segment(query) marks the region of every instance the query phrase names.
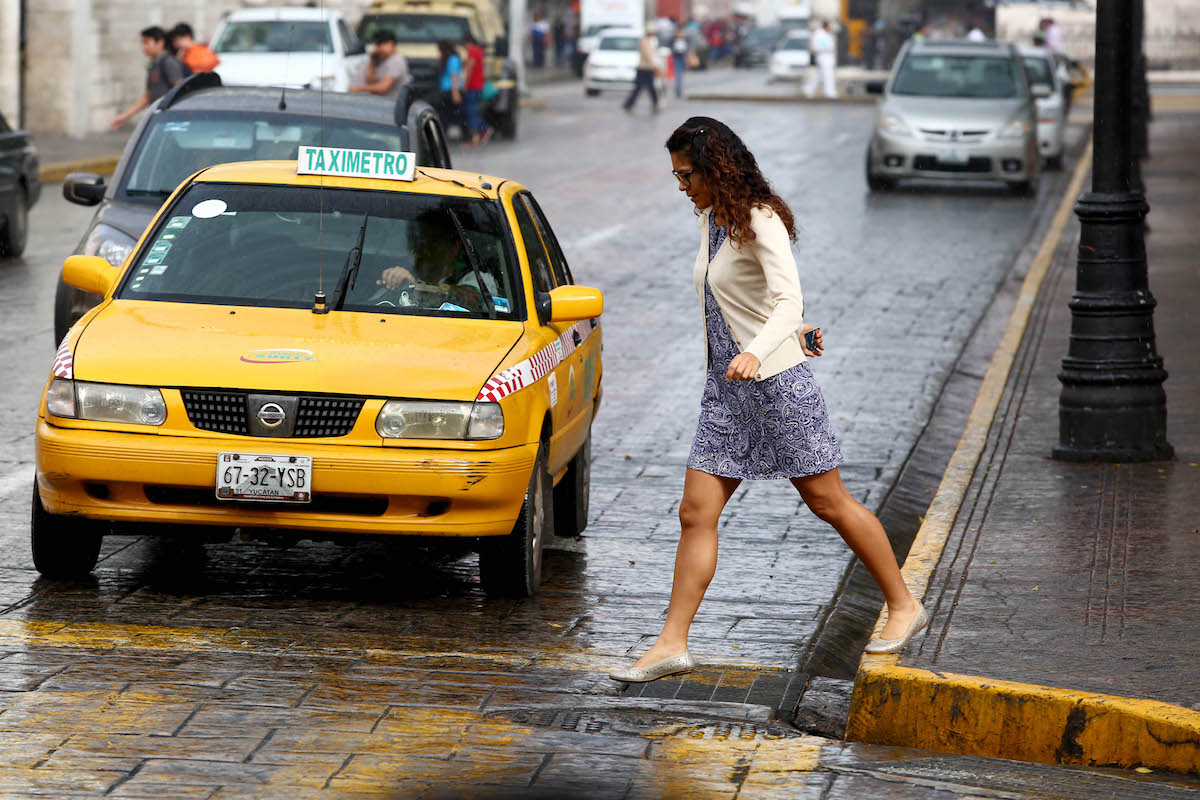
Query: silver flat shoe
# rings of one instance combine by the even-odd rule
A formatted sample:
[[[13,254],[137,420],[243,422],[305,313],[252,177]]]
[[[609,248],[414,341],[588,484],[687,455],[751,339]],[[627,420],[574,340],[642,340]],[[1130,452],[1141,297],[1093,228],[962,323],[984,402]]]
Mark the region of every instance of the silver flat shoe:
[[[929,624],[929,616],[922,605],[911,622],[903,637],[899,639],[873,639],[865,646],[865,652],[869,654],[883,654],[900,652],[907,646],[914,635]]]
[[[661,660],[642,668],[632,667],[612,671],[609,675],[613,680],[630,683],[650,682],[667,676],[691,672],[697,664],[686,649],[681,653]]]

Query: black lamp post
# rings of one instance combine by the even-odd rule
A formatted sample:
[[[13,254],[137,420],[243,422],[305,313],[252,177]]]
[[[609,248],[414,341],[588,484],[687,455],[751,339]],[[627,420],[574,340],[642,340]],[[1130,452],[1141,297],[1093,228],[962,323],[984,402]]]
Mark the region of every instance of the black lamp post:
[[[1081,221],[1076,290],[1070,304],[1072,319],[1069,347],[1058,377],[1061,381],[1059,442],[1053,451],[1054,458],[1076,461],[1145,461],[1171,458],[1173,449],[1166,439],[1166,399],[1162,384],[1168,375],[1156,350],[1152,316],[1156,301],[1149,291],[1143,225],[1148,206],[1137,182],[1132,113],[1135,65],[1141,47],[1132,41],[1136,13],[1130,0],[1097,0],[1093,167],[1091,192],[1084,192],[1074,210]]]

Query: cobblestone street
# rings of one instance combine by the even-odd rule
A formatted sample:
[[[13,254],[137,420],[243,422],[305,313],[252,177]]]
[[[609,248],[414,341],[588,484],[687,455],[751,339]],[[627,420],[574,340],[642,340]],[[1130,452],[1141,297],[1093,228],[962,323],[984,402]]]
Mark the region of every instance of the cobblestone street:
[[[801,734],[787,723],[807,677],[797,670],[839,589],[851,556],[835,532],[808,512],[787,482],[743,484],[723,516],[721,561],[689,644],[702,666],[685,680],[661,681],[641,696],[627,696],[606,672],[648,648],[665,615],[678,528],[677,506],[703,382],[703,338],[689,271],[699,241],[690,205],[678,191],[662,144],[675,126],[694,113],[716,116],[738,130],[796,216],[807,321],[823,327],[828,354],[813,363],[846,457],[843,478],[855,497],[878,510],[923,430],[952,367],[1048,205],[1056,205],[1067,173],[1046,173],[1038,198],[1022,198],[992,187],[868,194],[861,165],[874,108],[866,105],[729,104],[674,101],[654,118],[643,108],[626,117],[612,97],[586,101],[571,83],[540,89],[546,108],[524,115],[519,140],[455,152],[455,167],[519,180],[531,189],[557,231],[577,281],[604,290],[604,398],[593,431],[591,522],[581,539],[552,541],[546,584],[531,600],[503,601],[482,594],[476,556],[394,541],[214,541],[146,536],[132,528],[107,538],[92,581],[66,584],[36,578],[28,543],[35,409],[54,350],[50,312],[55,279],[92,212],[66,203],[53,183],[31,213],[30,245],[23,259],[0,265],[7,390],[0,411],[0,796],[207,798],[407,797],[864,798],[1043,797],[1037,787],[1066,780],[1059,798],[1117,796],[1114,775],[1028,765],[988,768],[975,759],[854,745]],[[1153,797],[1194,796],[1184,783],[1155,786]]]

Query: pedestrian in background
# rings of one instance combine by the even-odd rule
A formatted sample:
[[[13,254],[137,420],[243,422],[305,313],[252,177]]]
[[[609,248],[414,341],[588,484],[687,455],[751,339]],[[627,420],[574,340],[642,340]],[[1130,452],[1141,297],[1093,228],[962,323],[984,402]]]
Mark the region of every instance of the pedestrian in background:
[[[677,98],[682,98],[683,90],[684,74],[688,66],[689,45],[687,33],[683,27],[677,27],[672,42],[672,57],[675,74],[675,92]]]
[[[824,96],[828,98],[837,98],[837,93],[835,76],[836,60],[835,43],[830,24],[826,20],[812,36],[811,49],[814,56],[815,69],[810,69],[808,79],[804,88],[805,95],[809,97],[814,96],[818,81],[822,84]]]
[[[219,57],[206,45],[195,41],[194,31],[188,23],[180,21],[169,33],[171,48],[175,55],[187,68],[189,74],[213,71],[220,62]]]
[[[411,81],[406,57],[396,50],[396,37],[390,29],[381,28],[372,33],[372,51],[364,63],[357,82],[347,90],[351,93],[369,93],[395,100]]]
[[[539,69],[545,67],[545,56],[550,28],[543,12],[539,12],[535,17],[530,30],[530,39],[532,54],[532,66]]]
[[[485,85],[485,64],[486,56],[483,48],[469,32],[465,35],[466,51],[466,63],[464,69],[464,82],[465,90],[463,106],[465,121],[470,133],[470,142],[472,146],[488,142],[495,131],[482,118],[480,110],[482,96]]]
[[[630,113],[643,88],[649,91],[653,112],[657,113],[659,109],[659,101],[655,84],[655,80],[658,73],[657,58],[657,41],[656,28],[648,25],[638,45],[639,59],[635,74],[634,87],[623,105],[625,111]]]
[[[723,508],[743,480],[789,479],[811,511],[834,527],[881,585],[888,605],[888,620],[881,638],[868,643],[867,652],[898,652],[929,619],[905,584],[887,536],[877,518],[848,493],[837,471],[843,457],[831,427],[823,396],[804,357],[820,355],[824,347],[820,332],[803,322],[803,299],[791,247],[796,234],[792,212],[766,181],[742,140],[724,124],[707,117],[690,117],[666,142],[679,190],[687,194],[699,218],[699,248],[692,275],[704,319],[707,343],[707,375],[696,436],[688,460],[679,514],[681,525],[670,603],[665,623],[655,643],[633,666],[609,673],[617,681],[642,682],[692,670],[696,663],[688,651],[688,631],[715,571],[718,549],[718,521]],[[811,347],[804,342],[803,333],[815,331]]]
[[[140,31],[142,52],[150,59],[147,69],[146,88],[141,97],[111,120],[110,127],[114,130],[118,130],[135,114],[159,99],[186,77],[185,67],[169,50],[167,33],[161,26],[150,26]]]
[[[462,75],[463,67],[462,60],[453,44],[447,40],[441,40],[437,44],[440,56],[439,69],[439,107],[444,127],[448,128],[453,124],[462,129]]]
[[[567,30],[566,25],[561,16],[556,16],[551,28],[550,34],[553,42],[554,62],[556,67],[561,66],[564,58],[566,48]]]

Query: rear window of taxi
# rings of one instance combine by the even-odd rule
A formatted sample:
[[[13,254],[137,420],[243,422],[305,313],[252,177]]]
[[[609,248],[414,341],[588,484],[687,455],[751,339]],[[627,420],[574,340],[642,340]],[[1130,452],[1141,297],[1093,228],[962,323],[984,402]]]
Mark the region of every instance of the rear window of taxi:
[[[312,308],[316,291],[332,295],[348,256],[363,230],[362,254],[355,285],[348,290],[342,310],[474,318],[517,319],[523,316],[512,251],[497,200],[362,190],[244,184],[197,183],[186,189],[160,219],[115,295],[122,299],[288,308]],[[414,281],[389,289],[383,272],[400,266]]]

